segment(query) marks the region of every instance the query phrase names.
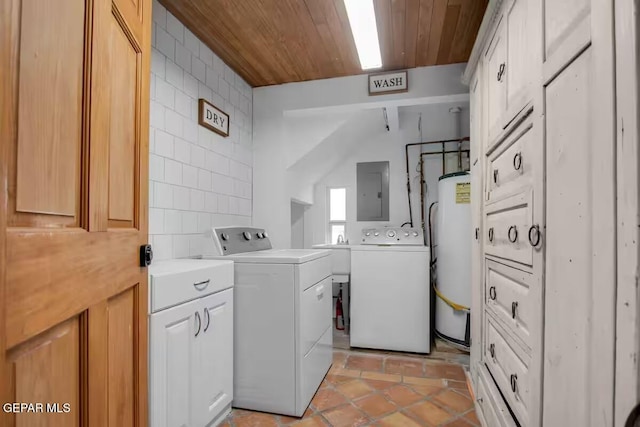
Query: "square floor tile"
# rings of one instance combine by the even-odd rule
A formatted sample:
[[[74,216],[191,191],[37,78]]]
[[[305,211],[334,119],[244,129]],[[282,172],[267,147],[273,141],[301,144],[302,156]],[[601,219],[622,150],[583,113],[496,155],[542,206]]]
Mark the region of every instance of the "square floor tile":
[[[381,356],[371,356],[349,355],[347,358],[345,366],[348,369],[367,371],[380,372],[382,371],[383,359]]]
[[[480,422],[477,416],[475,409],[474,409],[465,414],[465,418],[475,426],[479,426],[480,424]]]
[[[376,424],[382,427],[424,427],[424,425],[419,424],[415,421],[404,414],[399,412],[393,414],[383,418]]]
[[[444,427],[471,427],[472,425],[463,418],[459,418],[445,424]]]
[[[351,381],[343,383],[337,386],[336,385],[336,389],[349,399],[355,399],[367,395],[371,393],[373,389],[363,381],[359,379],[355,379]]]
[[[334,385],[336,385],[355,380],[354,379],[354,377],[347,376],[337,375],[328,374],[325,378],[324,382]]]
[[[243,415],[238,418],[234,417],[233,422],[236,427],[278,427],[278,423],[275,415],[259,413],[251,413],[247,415]]]
[[[433,425],[437,426],[453,419],[453,415],[431,402],[427,401],[418,403],[408,408],[408,410],[418,421],[426,423],[429,425]]]
[[[362,378],[384,381],[393,382],[402,382],[402,375],[373,372],[363,371],[361,375]]]
[[[323,389],[318,391],[312,400],[311,404],[316,410],[321,411],[336,407],[343,404],[348,403],[344,396],[332,389]]]
[[[431,385],[427,385],[409,384],[408,386],[415,391],[420,394],[424,396],[431,396],[440,392],[444,389],[443,387]]]
[[[446,363],[442,363],[427,361],[425,364],[425,376],[432,378],[442,378],[460,381],[466,381],[466,376],[463,369],[461,365]]]
[[[385,381],[369,379],[364,379],[362,380],[368,384],[368,385],[374,389],[379,390],[384,390],[389,388],[392,387],[398,383],[396,382]]]
[[[405,407],[424,399],[422,395],[417,393],[408,387],[403,385],[397,385],[393,387],[384,391],[384,393],[389,400],[394,403],[400,407]]]
[[[468,398],[455,391],[448,389],[441,393],[434,396],[433,400],[441,404],[445,407],[453,411],[461,414],[467,411],[473,407],[473,402]]]
[[[337,427],[343,426],[356,427],[363,426],[369,423],[370,421],[369,417],[365,415],[362,411],[349,404],[330,410],[323,412],[322,414],[329,422],[332,426]]]
[[[355,405],[373,419],[376,419],[384,415],[397,410],[397,406],[386,399],[380,394],[374,394],[355,401],[354,404]]]
[[[418,377],[423,377],[423,361],[416,358],[411,359],[407,358],[400,358],[388,357],[384,362],[384,373],[413,376]]]

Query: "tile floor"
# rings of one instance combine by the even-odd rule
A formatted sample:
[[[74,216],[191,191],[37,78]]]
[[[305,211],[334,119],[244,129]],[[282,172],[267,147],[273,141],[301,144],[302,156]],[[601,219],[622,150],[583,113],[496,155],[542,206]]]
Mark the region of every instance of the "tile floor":
[[[221,427],[276,427],[285,426],[308,427],[368,427],[434,427],[438,426],[459,427],[479,426],[466,381],[466,377],[462,365],[420,356],[335,349],[333,365],[302,419],[235,409]]]

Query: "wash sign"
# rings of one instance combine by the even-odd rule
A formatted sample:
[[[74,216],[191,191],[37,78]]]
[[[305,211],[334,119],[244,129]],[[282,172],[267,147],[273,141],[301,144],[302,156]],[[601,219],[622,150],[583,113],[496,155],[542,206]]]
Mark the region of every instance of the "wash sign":
[[[229,135],[229,115],[225,113],[204,99],[199,99],[199,115],[198,120],[199,124],[223,136],[228,137]]]
[[[404,92],[408,92],[408,76],[407,71],[402,71],[400,72],[381,73],[377,74],[369,75],[369,95],[375,95],[395,93]]]

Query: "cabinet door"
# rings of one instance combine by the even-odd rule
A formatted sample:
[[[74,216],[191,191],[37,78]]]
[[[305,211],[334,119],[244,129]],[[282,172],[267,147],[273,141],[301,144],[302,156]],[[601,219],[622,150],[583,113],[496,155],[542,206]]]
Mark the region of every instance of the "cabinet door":
[[[529,16],[528,0],[510,0],[506,5],[505,13],[507,50],[506,71],[506,114],[502,124],[504,129],[524,107],[528,99],[531,63],[531,58],[535,56],[528,36],[532,30],[528,24]]]
[[[494,35],[492,41],[486,54],[485,67],[485,77],[487,80],[487,121],[489,142],[488,147],[492,145],[502,129],[502,120],[506,107],[506,54],[505,31],[504,18],[500,18]]]
[[[196,345],[203,332],[202,314],[198,311],[200,307],[198,300],[177,306],[151,315],[150,328],[150,416],[150,425],[156,427],[193,426],[198,425],[194,415],[197,411],[193,379],[199,375],[196,365]]]
[[[196,382],[194,392],[199,408],[197,412],[197,425],[206,425],[219,415],[232,400],[233,390],[233,288],[202,298],[199,306],[203,319],[203,327],[202,332],[197,341],[198,349],[198,372],[195,378]]]

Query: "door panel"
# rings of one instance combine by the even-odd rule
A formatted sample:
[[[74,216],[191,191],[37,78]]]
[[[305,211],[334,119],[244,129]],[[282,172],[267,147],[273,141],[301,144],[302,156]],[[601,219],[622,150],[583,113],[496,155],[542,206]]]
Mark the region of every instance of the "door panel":
[[[136,366],[134,362],[136,358],[135,339],[135,290],[131,288],[110,299],[107,306],[108,314],[108,351],[109,355],[108,368],[108,377],[109,425],[114,427],[135,425],[135,412],[134,403]]]
[[[111,98],[109,152],[110,157],[109,168],[109,212],[110,226],[118,225],[132,227],[133,225],[135,200],[134,195],[137,186],[136,177],[136,154],[137,150],[136,117],[140,106],[137,102],[137,95],[139,87],[139,53],[124,31],[119,22],[112,18],[111,33],[111,57],[117,64],[111,74]]]
[[[65,0],[53,2],[44,2],[37,0],[23,0],[21,14],[18,111],[16,201],[16,210],[22,212],[43,213],[74,218],[77,214],[80,176],[79,156],[81,151],[84,48],[85,41],[84,20],[84,5],[82,0]],[[62,27],[59,22],[66,22]]]
[[[46,404],[59,404],[54,408],[45,406],[44,410],[55,410],[56,414],[38,413],[22,413],[14,415],[13,426],[71,427],[80,425],[80,387],[81,383],[80,356],[80,317],[75,317],[52,328],[46,333],[9,352],[8,359],[13,375],[9,381],[13,382],[15,392],[11,402],[40,402]],[[68,408],[63,405],[68,404]]]

